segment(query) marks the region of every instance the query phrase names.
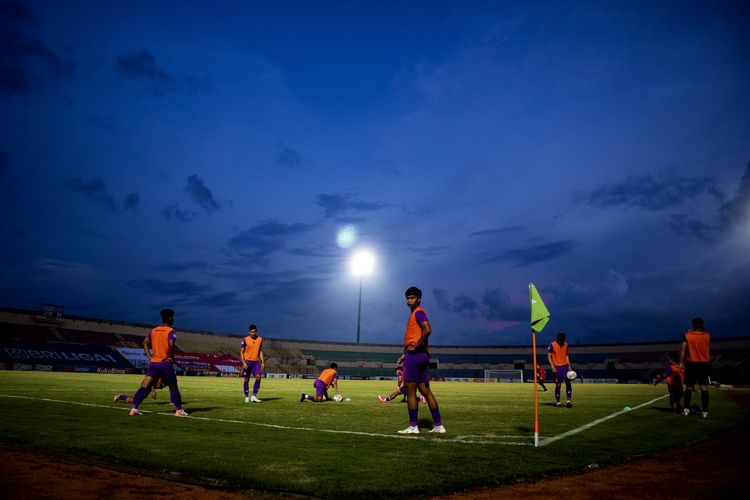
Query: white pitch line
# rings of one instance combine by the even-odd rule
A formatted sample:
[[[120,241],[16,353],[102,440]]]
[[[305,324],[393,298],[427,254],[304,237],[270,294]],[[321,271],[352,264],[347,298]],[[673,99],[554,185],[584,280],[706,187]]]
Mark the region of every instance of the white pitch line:
[[[667,394],[627,410],[624,409],[596,420],[579,427],[555,436],[550,437],[540,440],[539,447],[545,446],[551,443],[571,436],[593,427],[613,418],[619,415],[633,411],[649,405],[655,402],[668,397],[669,395]]]
[[[325,429],[319,429],[307,427],[296,427],[239,420],[192,416],[182,418],[197,420],[258,426],[277,429],[338,434],[356,435],[370,437],[379,437],[397,439],[419,439],[415,436],[395,434],[389,434],[371,433],[356,431]],[[1,397],[67,404],[90,407],[129,411],[129,408],[117,408],[107,405],[96,404],[54,399],[13,395],[0,394]],[[468,440],[458,436],[454,438],[434,438],[431,442],[442,443],[473,444],[494,444],[518,446],[529,446],[533,443],[506,442],[508,441]],[[174,416],[173,413],[167,413],[143,410],[138,410],[143,413],[165,416]],[[502,436],[506,438],[521,439],[530,439],[524,436]]]

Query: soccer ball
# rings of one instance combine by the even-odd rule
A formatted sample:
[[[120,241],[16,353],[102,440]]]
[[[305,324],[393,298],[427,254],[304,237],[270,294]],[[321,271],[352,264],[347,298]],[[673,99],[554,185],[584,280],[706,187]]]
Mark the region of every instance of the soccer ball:
[[[574,380],[577,376],[576,372],[572,370],[569,370],[566,375],[569,380]]]
[[[333,398],[335,402],[341,402],[343,399],[342,395],[338,394],[335,394]]]

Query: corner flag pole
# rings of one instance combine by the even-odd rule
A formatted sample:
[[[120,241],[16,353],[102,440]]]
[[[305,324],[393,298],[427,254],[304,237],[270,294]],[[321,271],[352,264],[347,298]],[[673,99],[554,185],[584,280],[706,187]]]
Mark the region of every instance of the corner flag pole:
[[[539,448],[539,428],[538,405],[538,376],[537,372],[536,335],[538,331],[540,334],[550,318],[550,314],[540,296],[533,283],[529,283],[531,317],[530,322],[532,333],[533,366],[534,374],[534,414],[535,418],[534,429],[534,446]]]

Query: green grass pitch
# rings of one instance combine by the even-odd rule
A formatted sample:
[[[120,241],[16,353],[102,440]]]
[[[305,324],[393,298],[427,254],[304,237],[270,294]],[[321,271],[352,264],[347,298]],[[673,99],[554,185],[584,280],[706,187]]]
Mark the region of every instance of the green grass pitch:
[[[362,497],[375,498],[424,496],[580,470],[590,465],[610,463],[676,446],[746,420],[749,413],[730,399],[725,391],[712,389],[710,418],[673,416],[667,409],[666,388],[643,385],[600,385],[574,384],[573,409],[554,407],[553,383],[547,393],[540,392],[540,435],[543,447],[533,447],[533,385],[432,382],[447,431],[445,435],[427,434],[432,421],[427,407],[420,405],[421,435],[403,437],[395,432],[408,425],[406,405],[397,401],[381,405],[376,395],[391,393],[394,381],[340,381],[341,394],[352,398],[349,402],[299,403],[300,393],[313,391],[312,380],[263,379],[259,404],[244,404],[241,378],[179,377],[179,384],[190,418],[175,418],[170,411],[168,389],[159,391],[158,400],[148,398],[141,407],[145,416],[128,417],[128,404],[111,402],[117,392],[134,393],[142,376],[0,371],[0,440],[55,453],[67,453],[142,470],[142,474],[231,487],[293,492],[329,498]],[[623,413],[625,405],[634,409]]]

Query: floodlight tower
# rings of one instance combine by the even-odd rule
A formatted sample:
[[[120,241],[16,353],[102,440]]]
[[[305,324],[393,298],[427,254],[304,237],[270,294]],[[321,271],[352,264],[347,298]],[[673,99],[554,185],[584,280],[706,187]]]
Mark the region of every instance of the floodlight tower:
[[[354,275],[359,277],[359,298],[358,305],[357,328],[357,335],[356,340],[360,344],[361,307],[362,303],[362,287],[363,277],[372,273],[374,269],[375,262],[375,258],[373,253],[367,250],[361,250],[352,255],[350,262],[351,270]]]

